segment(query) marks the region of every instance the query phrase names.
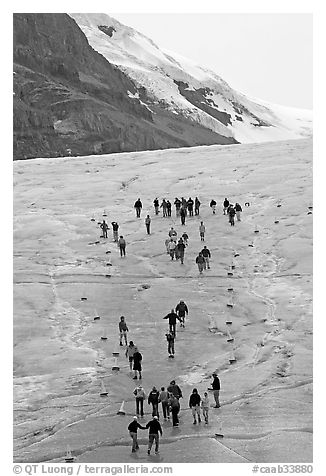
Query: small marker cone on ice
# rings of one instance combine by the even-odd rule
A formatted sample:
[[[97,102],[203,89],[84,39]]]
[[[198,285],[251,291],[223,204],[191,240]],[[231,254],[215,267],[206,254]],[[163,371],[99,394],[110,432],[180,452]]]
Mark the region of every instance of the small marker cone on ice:
[[[234,270],[235,268],[235,264],[233,260],[232,259],[231,265],[231,269]]]
[[[112,370],[119,371],[120,369],[120,368],[118,364],[118,359],[116,356],[114,359],[114,363],[112,367]]]
[[[81,297],[82,302],[83,301],[86,301],[87,299],[87,297]]]
[[[231,325],[232,323],[232,322],[231,318],[227,318],[226,321],[226,325]]]
[[[218,421],[217,428],[217,432],[215,434],[216,437],[223,438],[224,436],[223,432],[222,431],[222,423],[219,419]]]
[[[103,211],[103,216],[106,217],[107,215],[106,210]]]
[[[91,220],[91,221],[95,221],[95,218],[93,213]]]
[[[234,340],[234,339],[231,334],[229,330],[227,330],[227,342],[233,342]]]
[[[257,224],[255,226],[255,230],[254,231],[255,233],[259,233],[259,230]]]
[[[230,365],[231,364],[236,362],[236,358],[233,350],[230,354],[229,361]]]
[[[232,294],[227,304],[228,309],[229,308],[233,308],[234,305],[233,302]]]
[[[107,390],[106,390],[103,380],[101,382],[101,389],[100,396],[107,396],[108,394]]]
[[[124,401],[122,401],[122,403],[118,412],[116,413],[119,415],[125,415],[124,406]]]
[[[101,336],[101,340],[107,340],[107,331],[108,330],[104,329]]]
[[[96,310],[95,309],[94,316],[94,320],[99,320],[100,318],[100,316]]]
[[[119,352],[117,344],[116,344],[112,353],[112,355],[116,357],[119,356]]]
[[[72,455],[69,445],[67,445],[66,455],[65,458],[65,462],[70,463],[68,462],[73,462],[75,458]]]
[[[275,216],[274,223],[277,224],[279,223],[279,221]]]
[[[228,292],[233,292],[233,287],[228,287],[227,291],[228,289]]]
[[[228,271],[227,274],[229,276],[233,276],[233,274],[231,266],[230,266]]]

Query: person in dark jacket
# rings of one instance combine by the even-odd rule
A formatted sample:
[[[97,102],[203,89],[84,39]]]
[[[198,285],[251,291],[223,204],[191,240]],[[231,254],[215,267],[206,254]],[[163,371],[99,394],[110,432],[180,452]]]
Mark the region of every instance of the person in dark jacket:
[[[192,198],[190,196],[187,202],[187,207],[189,212],[189,216],[193,216],[193,208],[194,202]]]
[[[186,209],[183,207],[181,207],[180,212],[181,225],[185,225],[186,217]]]
[[[181,264],[184,264],[184,256],[186,245],[184,243],[182,238],[180,238],[177,244],[177,255],[180,259]]]
[[[101,231],[102,229],[102,234],[103,238],[108,238],[107,233],[108,228],[109,229],[108,225],[105,221],[104,218],[102,222],[100,225]]]
[[[228,208],[229,222],[231,226],[234,226],[235,224],[234,222],[235,212],[236,214],[235,210],[231,204]]]
[[[129,330],[124,316],[122,316],[121,315],[119,324],[120,342],[120,346],[124,345],[123,344],[122,341],[123,337],[125,341],[125,345],[128,345],[127,338],[127,333]]]
[[[184,208],[186,216],[187,216],[187,200],[183,197],[181,197],[181,208]]]
[[[202,256],[204,257],[205,263],[205,268],[206,270],[206,265],[209,270],[210,268],[210,264],[209,260],[211,256],[210,250],[208,249],[206,245],[205,245],[203,249],[201,251]]]
[[[167,201],[167,216],[170,217],[171,217],[171,211],[172,205],[170,201],[168,199]]]
[[[180,408],[180,404],[179,400],[176,396],[171,393],[170,392],[169,400],[168,400],[172,415],[172,423],[174,427],[179,425],[178,412],[179,414]]]
[[[147,234],[150,234],[150,229],[151,219],[149,215],[147,215],[147,217],[145,219],[145,223]]]
[[[170,358],[174,358],[174,354],[175,352],[174,347],[174,343],[175,337],[173,333],[169,331],[165,334],[168,344],[168,353]]]
[[[193,424],[195,424],[197,423],[196,418],[196,414],[198,417],[198,423],[202,422],[201,421],[200,414],[200,406],[201,398],[196,388],[194,388],[191,395],[189,399],[189,407],[191,408],[193,417],[194,419]]]
[[[180,319],[178,315],[174,312],[174,309],[171,309],[171,312],[164,317],[163,319],[169,319],[169,329],[175,336],[176,334],[176,322],[177,318],[180,322]]]
[[[212,385],[213,393],[215,401],[215,408],[220,408],[219,396],[220,390],[220,381],[216,373],[214,373],[212,374],[213,380]]]
[[[155,214],[158,215],[159,213],[159,202],[158,198],[155,198],[153,202],[154,206]]]
[[[223,204],[223,214],[225,215],[228,208],[230,204],[229,200],[226,198],[225,197]]]
[[[129,433],[132,439],[132,452],[136,452],[139,448],[138,442],[137,439],[137,432],[138,428],[145,430],[147,428],[145,427],[144,427],[139,424],[137,416],[135,416],[134,415],[133,420],[128,426]]]
[[[133,355],[133,369],[135,374],[134,375],[133,379],[137,379],[137,371],[139,375],[139,379],[142,379],[142,373],[141,375],[142,369],[141,362],[142,360],[142,356],[137,347],[136,347],[135,351]]]
[[[188,245],[188,242],[189,236],[185,231],[182,235],[182,238],[186,246]]]
[[[195,215],[199,216],[197,215],[199,215],[199,211],[201,203],[198,198],[197,196],[195,199]]]
[[[185,316],[188,315],[188,310],[187,306],[183,300],[180,300],[175,309],[175,310],[178,315],[180,319],[180,327],[185,327]]]
[[[159,393],[155,386],[153,386],[152,390],[149,394],[148,399],[148,404],[152,404],[152,416],[154,417],[155,415],[159,418],[158,406],[159,402]]]
[[[165,387],[161,387],[161,390],[159,398],[159,402],[161,402],[162,406],[163,416],[165,421],[170,418],[169,413],[170,413],[169,408],[169,395],[168,391],[165,390]]]
[[[237,221],[241,221],[241,216],[242,208],[240,204],[238,203],[236,203],[234,208],[236,213],[237,219]]]
[[[142,207],[142,203],[140,199],[141,198],[138,198],[134,205],[134,207],[136,211],[136,217],[138,217],[139,219],[141,212]]]
[[[181,204],[181,200],[180,199],[176,197],[174,203],[176,210],[176,216],[178,217],[180,213]]]
[[[119,224],[116,222],[111,222],[113,233],[113,238],[115,242],[118,242],[118,236]]]
[[[162,206],[163,212],[163,217],[167,217],[167,203],[165,199],[166,198],[164,198],[160,206],[161,208]]]
[[[147,423],[145,427],[149,429],[148,453],[149,454],[150,454],[153,443],[155,440],[155,454],[159,454],[159,432],[162,437],[163,432],[157,416],[154,416],[152,420]]]
[[[213,198],[210,203],[210,206],[212,210],[213,214],[217,213],[216,212],[216,206],[217,204],[215,200]]]
[[[167,391],[175,396],[178,400],[183,397],[182,392],[180,388],[176,383],[175,380],[173,380],[170,382],[170,386],[167,389]]]
[[[126,242],[123,236],[120,236],[118,242],[118,244],[120,252],[120,257],[126,256]]]

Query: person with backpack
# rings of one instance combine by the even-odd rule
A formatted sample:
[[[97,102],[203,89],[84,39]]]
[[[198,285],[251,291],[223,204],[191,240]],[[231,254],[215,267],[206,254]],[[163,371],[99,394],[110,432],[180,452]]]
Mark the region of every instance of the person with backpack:
[[[197,424],[196,418],[196,414],[198,418],[198,423],[202,422],[201,421],[200,414],[200,406],[201,398],[196,388],[194,388],[191,395],[190,394],[189,402],[189,406],[192,411],[192,414],[194,419],[193,424]]]
[[[210,404],[208,394],[207,392],[204,392],[204,396],[201,401],[201,406],[203,414],[205,420],[205,424],[208,424],[208,416],[209,408]]]
[[[236,203],[234,208],[236,213],[237,221],[241,221],[241,216],[242,208],[240,204],[238,203]]]
[[[205,226],[202,220],[200,226],[199,224],[199,229],[200,237],[201,241],[204,241],[205,230]]]
[[[171,211],[172,205],[170,201],[168,199],[167,201],[167,216],[170,217],[171,217]]]
[[[134,389],[133,393],[135,397],[136,407],[136,413],[138,417],[140,413],[141,418],[142,417],[144,416],[144,411],[143,406],[146,396],[145,392],[143,388],[140,384]]]
[[[169,400],[168,400],[172,415],[172,421],[173,427],[175,427],[179,425],[179,420],[178,416],[180,409],[180,404],[179,400],[174,394],[170,393]]]
[[[205,262],[205,260],[201,252],[199,252],[198,256],[196,258],[196,263],[198,267],[199,273],[202,274],[204,268]]]
[[[209,259],[211,258],[211,254],[209,249],[205,245],[203,249],[202,248],[201,253],[204,258],[205,264],[204,269],[206,269],[206,266],[209,270],[210,268],[210,264]]]
[[[159,213],[159,202],[158,198],[155,198],[153,202],[154,205],[155,215],[158,215]]]
[[[149,215],[147,215],[147,217],[145,219],[145,224],[147,232],[147,234],[150,234],[150,229],[151,219]]]
[[[181,225],[185,225],[186,219],[186,209],[183,207],[181,207],[180,211],[180,215]]]
[[[176,217],[178,217],[180,213],[181,204],[181,200],[180,199],[176,197],[174,203],[176,211]]]
[[[120,235],[119,241],[118,239],[118,244],[120,252],[120,257],[126,256],[126,242],[122,235],[121,237]]]
[[[149,405],[152,404],[152,416],[156,416],[155,415],[159,418],[158,406],[159,402],[159,393],[155,386],[153,386],[152,390],[149,394],[148,399],[148,403]]]
[[[174,337],[176,334],[176,321],[179,320],[180,322],[180,319],[178,315],[174,312],[174,309],[171,309],[171,312],[164,317],[163,319],[168,319],[169,321],[169,329],[171,333],[173,333]]]
[[[101,231],[102,229],[102,234],[103,238],[108,238],[107,233],[108,228],[109,229],[108,225],[105,221],[104,218],[102,222],[100,225]]]
[[[116,242],[118,242],[118,234],[119,224],[116,222],[111,222],[113,233],[113,240]]]
[[[192,198],[190,196],[187,202],[187,207],[189,212],[189,216],[193,216],[193,208],[194,202]]]
[[[142,206],[142,202],[141,202],[140,198],[138,198],[134,205],[134,207],[136,211],[136,217],[139,218],[140,218]]]
[[[171,238],[168,244],[169,254],[170,254],[171,260],[173,260],[175,256],[176,246],[176,245],[175,241]]]
[[[229,222],[231,226],[234,226],[235,224],[234,220],[235,214],[236,213],[234,207],[233,209],[233,205],[230,205],[228,208]]]
[[[181,398],[183,398],[182,392],[180,387],[176,384],[175,380],[173,380],[170,382],[170,386],[167,389],[167,391],[175,396],[178,400]]]
[[[120,342],[120,346],[123,346],[122,341],[123,337],[125,341],[125,345],[128,345],[127,340],[127,333],[129,330],[125,320],[124,316],[122,316],[121,315],[119,324]]]
[[[215,200],[213,198],[210,203],[210,206],[212,210],[212,213],[215,214],[216,212],[216,206],[217,204]]]
[[[182,238],[180,238],[177,244],[176,251],[177,249],[177,255],[179,259],[180,257],[181,264],[184,264],[184,255],[186,246],[183,241]]]
[[[159,432],[162,437],[163,434],[162,429],[157,416],[155,415],[152,420],[147,423],[146,426],[149,430],[148,452],[147,450],[148,455],[150,455],[151,449],[154,442],[155,440],[155,454],[159,454]]]
[[[199,215],[199,211],[201,203],[198,198],[197,196],[195,199],[195,215],[197,216]]]
[[[163,217],[167,217],[167,203],[165,199],[166,198],[164,198],[160,206],[163,210]]]
[[[178,315],[180,320],[180,327],[185,327],[185,316],[188,315],[188,308],[186,304],[183,300],[180,300],[175,309],[175,311]]]
[[[161,387],[161,391],[159,397],[159,402],[160,402],[162,406],[163,416],[165,421],[170,418],[169,413],[170,415],[169,406],[169,394],[165,389],[165,387]]]
[[[168,344],[168,350],[169,358],[174,358],[174,352],[175,354],[174,347],[174,343],[175,337],[173,332],[170,331],[165,334]]]
[[[133,356],[135,352],[136,347],[133,342],[134,341],[130,341],[128,346],[127,347],[125,354],[129,361],[130,371],[132,371],[133,357]]]
[[[142,369],[142,364],[141,366],[142,356],[137,347],[136,346],[135,351],[133,357],[133,365],[134,375],[133,379],[137,379],[137,373],[138,371],[139,379],[142,379],[142,373],[141,375]]]
[[[225,197],[223,204],[223,214],[225,215],[228,208],[230,204],[229,200],[226,198]]]
[[[146,430],[146,427],[144,427],[139,424],[137,416],[135,416],[134,415],[133,420],[128,426],[129,433],[132,439],[132,452],[136,452],[139,448],[137,437],[137,430],[140,429]]]

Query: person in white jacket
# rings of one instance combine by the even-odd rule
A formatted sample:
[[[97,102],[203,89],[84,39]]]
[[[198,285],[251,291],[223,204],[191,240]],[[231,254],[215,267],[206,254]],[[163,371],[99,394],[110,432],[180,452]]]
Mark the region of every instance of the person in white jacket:
[[[175,256],[176,245],[175,241],[171,238],[171,239],[168,245],[169,253],[171,257],[171,260],[173,260]]]
[[[209,408],[210,404],[208,394],[207,392],[204,392],[204,396],[201,401],[201,405],[204,419],[205,419],[205,424],[208,424],[208,416]]]
[[[201,241],[204,241],[205,230],[205,226],[202,220],[200,226],[199,224],[199,229],[200,237]]]

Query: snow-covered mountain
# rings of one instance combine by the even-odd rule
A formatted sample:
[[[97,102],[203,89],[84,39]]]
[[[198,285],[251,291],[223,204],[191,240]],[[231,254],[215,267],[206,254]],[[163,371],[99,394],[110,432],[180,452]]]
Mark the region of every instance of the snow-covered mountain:
[[[225,137],[232,138],[241,143],[258,142],[306,137],[312,135],[312,111],[292,108],[271,104],[259,99],[250,98],[234,90],[221,78],[215,73],[194,63],[190,60],[173,53],[160,49],[151,39],[105,14],[70,14],[84,33],[92,47],[131,78],[140,90],[135,95],[130,92],[129,96],[144,105],[155,115],[155,110],[151,109],[151,105],[160,105],[176,115],[181,115]],[[146,91],[146,102],[141,95]]]

